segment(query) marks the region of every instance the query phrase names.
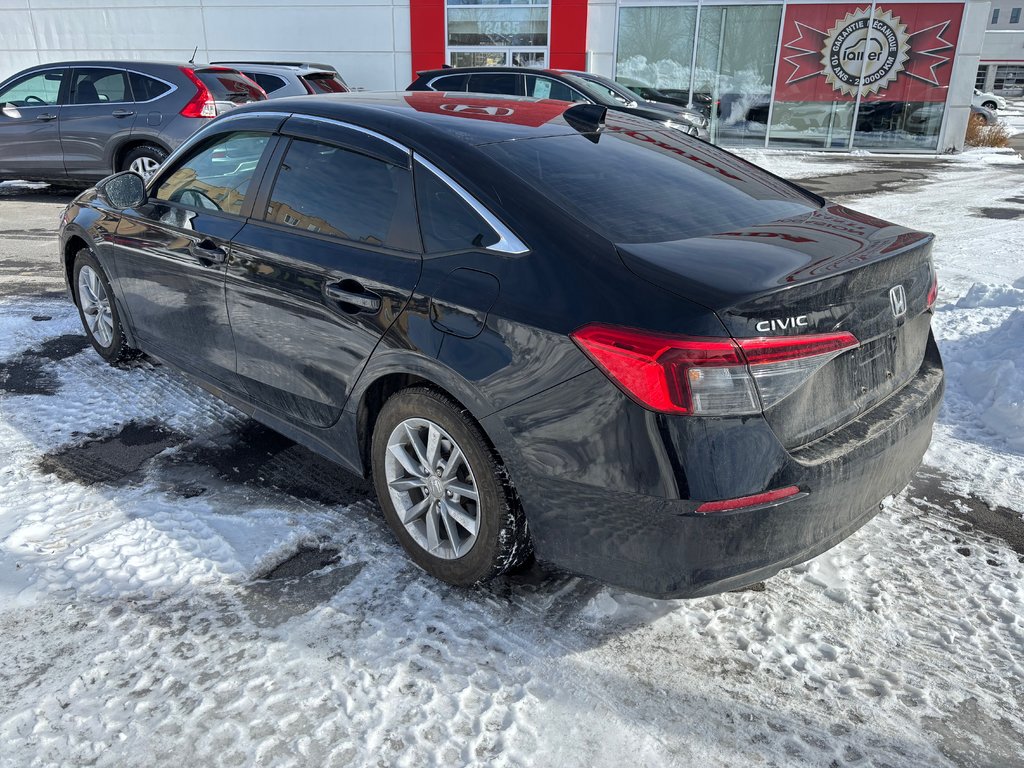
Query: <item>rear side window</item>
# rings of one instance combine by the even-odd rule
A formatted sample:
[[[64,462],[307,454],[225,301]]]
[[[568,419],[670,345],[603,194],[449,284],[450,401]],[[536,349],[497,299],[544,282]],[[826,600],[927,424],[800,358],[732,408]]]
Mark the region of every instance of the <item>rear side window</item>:
[[[510,95],[517,95],[517,81],[518,75],[514,73],[482,73],[469,75],[469,92]]]
[[[159,184],[156,194],[157,199],[179,204],[192,209],[235,214],[240,214],[253,175],[269,139],[269,134],[252,132],[236,132],[220,136],[194,150]]]
[[[75,68],[73,77],[69,103],[78,105],[108,103],[122,103],[130,100],[126,75],[123,71],[107,69],[83,69]]]
[[[332,93],[347,92],[347,87],[340,77],[331,73],[319,73],[302,76],[302,78],[315,93]]]
[[[171,90],[171,86],[164,82],[140,73],[134,72],[129,72],[129,79],[135,102],[145,102],[158,98]]]
[[[451,92],[465,92],[467,89],[467,83],[469,76],[465,74],[440,77],[431,82],[430,88],[438,91]]]
[[[19,107],[27,107],[53,105],[57,103],[62,81],[66,70],[56,70],[30,75],[18,81],[10,86],[0,94],[0,104],[8,104]]]
[[[256,83],[236,71],[220,69],[207,69],[194,72],[207,87],[216,101],[227,101],[237,105],[266,99],[265,94]]]
[[[282,88],[287,84],[285,79],[272,74],[245,72],[244,74],[255,82],[269,94],[274,92]]]
[[[369,245],[415,250],[418,244],[410,241],[412,210],[411,180],[409,171],[357,152],[318,142],[295,139],[288,148],[272,190],[265,217],[269,222]]]
[[[416,193],[424,248],[427,253],[437,253],[488,247],[498,242],[500,238],[488,224],[450,187],[433,173],[421,166],[416,167]]]

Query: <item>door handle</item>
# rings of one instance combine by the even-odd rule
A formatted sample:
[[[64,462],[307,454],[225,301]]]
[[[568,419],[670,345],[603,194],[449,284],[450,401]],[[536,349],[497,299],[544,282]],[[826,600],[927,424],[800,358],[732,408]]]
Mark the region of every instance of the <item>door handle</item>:
[[[219,247],[210,239],[203,239],[201,241],[191,244],[189,250],[192,255],[208,265],[213,264],[221,264],[225,262],[227,257],[227,252],[223,249]]]
[[[346,280],[339,283],[326,285],[324,289],[326,296],[335,301],[358,308],[357,311],[378,312],[381,306],[381,297],[371,292],[365,291],[358,282],[351,280]]]
[[[132,116],[136,113],[133,111],[121,109],[117,109],[110,114],[115,117],[119,118]]]
[[[56,114],[42,114],[36,116],[36,120],[40,121],[47,122],[57,119],[58,115]]]

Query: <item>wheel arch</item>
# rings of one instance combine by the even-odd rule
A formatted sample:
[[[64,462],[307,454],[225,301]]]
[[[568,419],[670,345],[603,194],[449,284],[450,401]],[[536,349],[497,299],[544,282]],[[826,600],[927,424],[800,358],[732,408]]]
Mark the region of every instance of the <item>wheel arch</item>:
[[[167,144],[151,136],[141,136],[134,134],[131,136],[127,137],[114,147],[110,159],[109,165],[114,173],[120,171],[125,158],[130,152],[139,147],[150,145],[155,146],[169,155],[171,151]]]
[[[130,317],[111,277],[111,271],[100,251],[93,246],[84,233],[74,230],[64,242],[61,255],[62,261],[62,267],[71,300],[77,306],[76,288],[74,282],[74,265],[76,256],[82,249],[86,249],[94,256],[106,273],[117,307],[123,332],[130,346],[137,347],[137,342]]]
[[[501,419],[493,416],[494,410],[480,392],[450,369],[435,360],[406,351],[389,355],[382,355],[372,370],[364,371],[353,394],[357,448],[365,477],[373,475],[370,452],[374,425],[385,402],[398,392],[413,387],[425,387],[436,391],[453,400],[473,418],[491,447],[503,463],[514,485],[522,464],[516,444]]]

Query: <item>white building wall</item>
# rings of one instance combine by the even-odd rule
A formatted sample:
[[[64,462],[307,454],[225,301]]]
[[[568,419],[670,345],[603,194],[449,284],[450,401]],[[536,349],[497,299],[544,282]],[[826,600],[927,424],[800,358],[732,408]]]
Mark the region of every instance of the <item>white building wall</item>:
[[[197,47],[196,62],[235,59],[312,61],[335,65],[351,85],[374,90],[403,89],[411,79],[409,0],[302,0],[294,5],[282,0],[0,0],[0,81],[26,67],[53,61],[75,59],[136,59],[188,61]]]

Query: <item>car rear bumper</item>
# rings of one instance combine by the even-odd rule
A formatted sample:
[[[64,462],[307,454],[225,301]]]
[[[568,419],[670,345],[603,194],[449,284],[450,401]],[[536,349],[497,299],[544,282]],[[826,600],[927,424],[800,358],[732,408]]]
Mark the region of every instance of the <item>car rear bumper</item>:
[[[905,487],[926,452],[944,388],[943,370],[933,339],[919,372],[905,387],[843,427],[802,448],[786,452],[776,440],[773,446],[758,422],[750,421],[730,435],[708,433],[704,446],[684,446],[649,412],[632,415],[655,427],[644,431],[662,444],[637,447],[635,435],[617,448],[633,451],[624,461],[633,468],[656,465],[651,471],[680,478],[674,490],[663,480],[663,495],[629,492],[607,464],[603,486],[598,476],[586,471],[575,481],[563,470],[572,465],[571,455],[526,450],[528,478],[517,481],[540,558],[631,591],[662,598],[695,597],[747,586],[828,550],[870,520],[879,510],[879,501]],[[796,485],[803,493],[773,504],[721,513],[697,514],[700,500],[741,497],[750,493]],[[713,454],[715,480],[708,484],[701,479],[711,468],[700,465],[700,451]],[[632,431],[620,422],[612,431],[622,434]]]

